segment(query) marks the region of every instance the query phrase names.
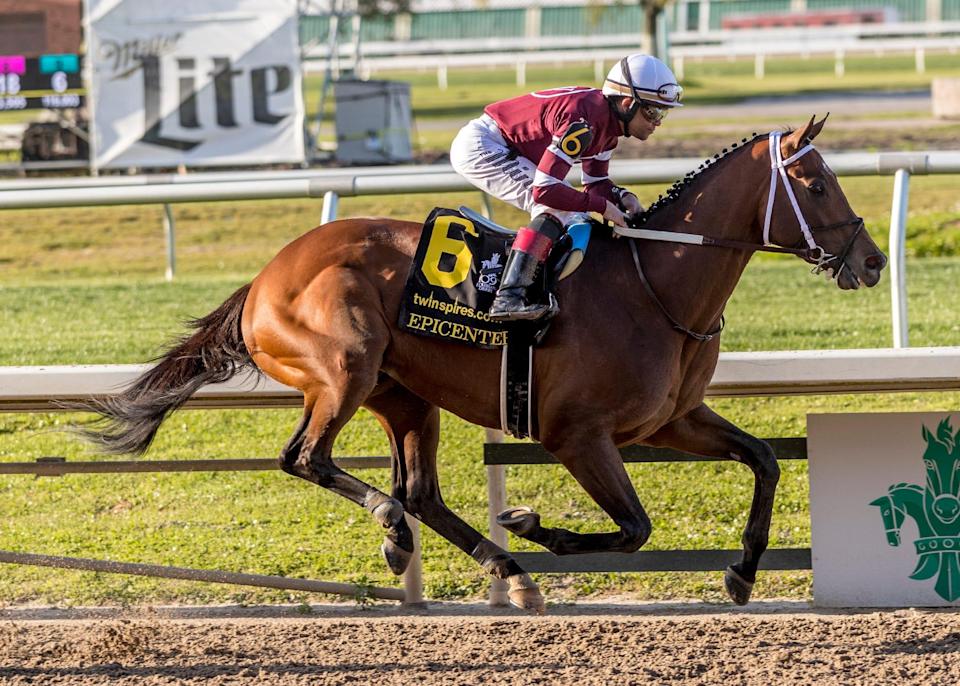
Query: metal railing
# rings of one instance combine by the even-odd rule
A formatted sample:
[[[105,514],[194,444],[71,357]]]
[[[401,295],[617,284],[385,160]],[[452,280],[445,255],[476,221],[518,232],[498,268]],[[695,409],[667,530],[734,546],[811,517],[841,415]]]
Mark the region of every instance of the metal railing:
[[[899,349],[857,349],[721,353],[717,367],[705,394],[710,397],[726,397],[847,393],[936,391],[960,389],[960,347],[918,347]],[[0,366],[0,412],[47,412],[60,410],[58,402],[80,400],[116,392],[133,382],[148,365]],[[199,409],[301,407],[303,402],[300,392],[263,376],[251,377],[241,375],[224,383],[204,386],[187,401],[184,408]]]
[[[70,186],[52,187],[46,179],[34,187],[25,181],[0,186],[0,209],[17,209],[142,204],[151,204],[293,198],[323,198],[321,223],[335,219],[339,197],[473,191],[477,190],[447,165],[374,168],[366,171],[324,170],[300,170],[289,172],[230,172],[179,176],[139,177],[132,185],[121,177],[90,178],[70,181]],[[824,154],[826,160],[838,176],[895,175],[890,227],[890,253],[893,347],[909,346],[904,246],[911,175],[960,174],[960,151],[909,153],[846,153]],[[619,161],[611,163],[611,175],[623,184],[670,183],[700,165],[700,158],[671,158],[639,161]],[[164,226],[167,242],[167,279],[173,279],[175,272],[175,224],[172,212],[165,208]],[[576,182],[576,172],[572,171],[569,180]]]
[[[713,397],[960,390],[960,347],[740,353],[722,353],[706,395]],[[125,386],[145,370],[146,365],[95,365],[83,366],[0,367],[0,412],[47,412],[61,409],[59,402],[84,399],[113,392]],[[240,377],[224,383],[202,387],[186,404],[185,408],[258,408],[302,406],[301,393],[263,377],[253,379]],[[74,472],[91,473],[113,472],[113,467],[123,471],[170,471],[178,467],[223,470],[276,468],[275,460],[219,460],[163,462],[127,461],[112,463],[45,461],[33,463],[0,463],[0,473],[51,475]],[[659,551],[621,559],[628,570],[680,568],[687,569],[721,566],[733,552]],[[510,461],[488,457],[489,448],[485,448],[490,540],[506,550],[508,533],[496,524],[496,514],[507,507],[505,464]],[[565,569],[597,570],[611,565],[607,556],[588,556],[562,561],[561,567],[546,565],[544,554],[520,554],[531,569],[546,571]],[[422,602],[422,575],[418,553],[404,577],[406,603]],[[766,564],[785,568],[802,567],[810,554],[803,550],[786,550],[771,554]],[[373,458],[346,458],[343,467],[383,466]],[[505,603],[504,582],[493,581],[491,603]],[[105,570],[126,573],[151,573],[157,570],[129,566]],[[7,560],[0,550],[0,561],[45,564],[49,561],[26,558]],[[503,441],[500,432],[487,429],[487,444]],[[89,560],[70,560],[83,568],[100,569],[88,566]],[[515,449],[535,451],[537,447],[523,444]],[[416,536],[420,535],[415,520],[409,519]],[[542,455],[532,461],[525,457],[525,463],[542,463]],[[233,584],[250,581],[239,577]],[[221,582],[224,578],[200,579]],[[177,576],[173,578],[201,578],[194,576]],[[55,561],[47,566],[63,566]]]

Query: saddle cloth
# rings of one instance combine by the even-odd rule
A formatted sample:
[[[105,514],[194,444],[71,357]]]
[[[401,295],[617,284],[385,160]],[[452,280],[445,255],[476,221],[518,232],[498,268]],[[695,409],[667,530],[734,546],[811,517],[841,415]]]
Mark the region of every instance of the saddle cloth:
[[[491,321],[487,314],[501,279],[508,252],[516,233],[499,226],[465,207],[458,210],[435,208],[427,217],[406,283],[399,316],[399,326],[409,332],[482,348],[499,348],[505,344],[509,323]],[[538,280],[528,291],[529,299],[546,301],[554,283],[572,273],[582,261],[590,236],[590,224],[572,226],[556,243]],[[538,339],[544,336],[546,322],[541,322]]]
[[[468,208],[462,207],[458,210],[435,208],[427,217],[405,286],[399,316],[399,326],[408,332],[481,348],[502,348],[501,399],[501,419],[505,432],[518,436],[530,435],[531,427],[531,379],[533,348],[544,338],[550,321],[524,322],[493,322],[487,314],[501,279],[508,252],[516,233],[494,224]],[[572,273],[581,262],[589,240],[590,226],[583,224],[563,236],[555,245],[541,276],[527,294],[532,299],[547,299],[555,281]]]

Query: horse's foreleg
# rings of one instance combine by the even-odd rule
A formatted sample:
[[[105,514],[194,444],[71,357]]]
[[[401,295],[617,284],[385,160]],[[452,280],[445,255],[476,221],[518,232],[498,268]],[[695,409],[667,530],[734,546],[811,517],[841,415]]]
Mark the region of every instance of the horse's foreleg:
[[[646,440],[650,445],[670,447],[694,454],[732,459],[750,467],[754,474],[755,486],[749,517],[742,538],[744,550],[742,561],[728,568],[725,577],[725,584],[732,599],[738,604],[744,604],[749,600],[761,556],[767,547],[774,499],[780,471],[775,455],[768,444],[743,431],[702,404],[685,416],[665,426]]]
[[[540,544],[557,555],[599,552],[634,552],[646,542],[651,532],[651,524],[628,477],[618,450],[610,438],[587,433],[577,436],[565,436],[552,451],[590,496],[620,527],[618,532],[582,534],[559,528],[541,527],[539,515],[528,508],[512,508],[498,515],[498,523],[517,535]]]
[[[509,585],[508,597],[515,607],[542,614],[545,608],[543,598],[537,586],[506,550],[501,549],[465,522],[445,505],[441,495],[437,474],[436,455],[439,437],[439,411],[437,407],[423,400],[402,386],[397,385],[384,392],[376,392],[363,404],[376,415],[388,433],[396,460],[394,482],[394,495],[401,498],[406,511],[475,559],[487,573],[507,581]]]

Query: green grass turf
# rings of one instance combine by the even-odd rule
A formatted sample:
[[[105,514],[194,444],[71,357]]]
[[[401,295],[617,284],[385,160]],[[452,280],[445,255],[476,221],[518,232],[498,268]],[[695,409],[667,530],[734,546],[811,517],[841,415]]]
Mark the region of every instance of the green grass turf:
[[[325,491],[280,473],[82,476],[37,479],[20,476],[0,477],[0,549],[385,584],[395,583],[378,556],[379,531],[363,510]],[[185,276],[172,283],[123,275],[52,282],[42,278],[0,287],[0,308],[6,321],[0,332],[0,364],[137,363],[156,354],[185,318],[208,312],[249,276],[235,272],[219,276],[213,268],[200,276]],[[723,350],[759,350],[887,346],[890,339],[888,282],[871,291],[845,292],[809,275],[805,266],[791,258],[753,262],[729,305]],[[753,487],[747,470],[731,463],[683,465],[632,465],[628,468],[656,528],[649,548],[737,547]],[[306,594],[12,566],[0,578],[0,600],[5,602],[110,603],[207,602],[301,602],[311,598]],[[149,459],[276,456],[298,417],[297,410],[262,411],[183,411],[164,423]],[[960,400],[956,394],[887,395],[715,400],[711,406],[759,436],[803,435],[806,412],[950,409]],[[478,529],[486,528],[485,474],[481,458],[482,431],[444,413],[440,454],[440,477],[447,503]],[[605,516],[560,467],[509,467],[509,503],[532,505],[552,522],[586,532],[611,528]],[[958,340],[953,288],[960,274],[960,259],[918,259],[910,263],[911,340],[914,345],[944,345]],[[553,599],[625,591],[640,597],[722,599],[721,574],[586,574],[540,578]],[[19,461],[50,455],[93,460],[83,445],[59,432],[65,422],[82,416],[42,414],[0,414],[0,460]],[[474,597],[484,592],[487,580],[470,559],[429,531],[423,537],[427,596],[435,598]],[[809,545],[806,465],[785,463],[772,529],[772,546]],[[371,415],[361,412],[337,439],[336,455],[386,455],[387,442]],[[756,597],[809,597],[810,577],[807,572],[761,574]],[[380,488],[388,488],[387,470],[361,472],[361,476]],[[517,550],[533,548],[514,539]]]
[[[204,314],[255,273],[280,247],[319,221],[320,203],[308,200],[176,205],[178,279],[163,283],[164,251],[159,206],[5,212],[0,229],[0,365],[141,362],[157,354],[186,318]],[[4,549],[395,585],[377,551],[381,535],[364,511],[330,493],[279,473],[0,478],[0,548]],[[888,280],[873,290],[846,294],[813,277],[795,259],[756,257],[729,305],[724,351],[888,346],[891,340]],[[738,464],[629,465],[628,469],[655,526],[649,548],[737,547],[752,491],[752,477]],[[912,345],[952,345],[959,339],[954,289],[960,270],[956,176],[912,179],[908,247],[910,258],[908,269]],[[7,565],[0,579],[0,602],[112,603],[305,601],[306,594]],[[767,61],[767,74],[790,71],[790,79],[752,80],[752,62],[687,64],[689,102],[808,90],[925,87],[934,70],[957,71],[928,57],[928,75],[916,77],[908,60],[877,75],[872,61],[861,69],[850,59],[845,80],[832,78],[832,61],[810,61],[809,70]],[[298,418],[296,410],[184,411],[165,423],[148,459],[276,456]],[[807,412],[950,410],[958,405],[957,393],[714,400],[712,407],[758,436],[802,436]],[[516,88],[511,71],[450,73],[451,89],[437,92],[429,72],[414,78],[414,105],[420,117],[467,117],[491,99],[565,82],[593,83],[592,67],[578,71],[529,68],[527,86]],[[550,522],[582,531],[608,530],[612,525],[560,467],[508,467],[509,503],[533,505]],[[482,430],[443,414],[439,474],[447,503],[481,531],[486,529],[485,473],[481,458]],[[633,593],[640,597],[725,599],[720,573],[710,574],[588,574],[539,578],[553,600],[595,593]],[[59,431],[78,415],[0,414],[0,460],[21,461],[48,455],[95,460],[82,445]],[[426,594],[436,599],[482,595],[488,580],[470,559],[427,530],[423,536]],[[809,545],[806,464],[789,462],[784,467],[771,533],[773,546]],[[434,205],[478,204],[478,194],[343,199],[340,216],[383,215],[420,221]],[[890,178],[852,178],[841,180],[854,209],[864,216],[876,241],[885,247],[892,185]],[[338,437],[335,455],[386,454],[387,442],[372,416],[362,411]],[[761,574],[755,597],[810,597],[809,572]],[[496,219],[509,226],[521,223],[521,213],[496,203]],[[385,469],[357,473],[381,489],[389,486]],[[663,188],[638,187],[643,202],[650,203]],[[516,549],[533,549],[514,538]]]
[[[688,60],[683,71],[684,101],[687,105],[726,104],[753,97],[794,96],[830,92],[866,92],[929,89],[933,77],[960,75],[960,62],[947,52],[927,54],[925,73],[916,73],[913,55],[847,56],[844,77],[835,77],[833,56],[767,58],[765,65],[766,77],[755,79],[753,58],[702,61]],[[560,65],[531,65],[527,67],[525,84],[517,85],[514,69],[501,67],[452,69],[448,70],[448,87],[445,91],[438,88],[435,68],[412,71],[384,71],[372,75],[376,78],[410,82],[414,128],[411,138],[416,150],[428,156],[445,152],[463,122],[478,115],[488,103],[536,90],[566,85],[597,85],[593,62]],[[658,141],[677,135],[689,136],[699,128],[724,121],[707,118],[698,118],[679,124],[674,120],[657,132]],[[305,100],[310,116],[316,116],[322,75],[308,75],[305,79]],[[958,127],[945,122],[942,133],[944,140],[957,140]],[[334,102],[330,93],[325,110],[325,117],[332,121]],[[333,142],[333,130],[332,126],[324,129],[321,140]],[[890,115],[878,111],[860,118],[882,119]],[[833,113],[834,118],[843,119],[846,115],[842,111]],[[750,127],[750,119],[743,119],[744,128]],[[902,147],[910,148],[906,140]]]

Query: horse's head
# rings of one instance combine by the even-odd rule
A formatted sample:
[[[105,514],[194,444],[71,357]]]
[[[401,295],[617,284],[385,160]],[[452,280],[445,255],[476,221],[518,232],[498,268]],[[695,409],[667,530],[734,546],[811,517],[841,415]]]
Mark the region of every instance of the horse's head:
[[[812,145],[813,140],[823,128],[826,118],[816,123],[814,116],[806,125],[788,134],[771,133],[769,139],[755,145],[754,156],[765,156],[771,167],[769,194],[765,195],[759,211],[764,227],[764,242],[789,247],[807,248],[810,252],[807,260],[816,265],[816,273],[826,272],[841,289],[856,289],[861,284],[871,287],[878,283],[886,258],[868,234],[861,219],[852,210],[835,174]]]
[[[960,445],[958,441],[959,436],[953,433],[947,418],[938,425],[936,436],[932,434],[926,427],[922,427],[922,433],[927,445],[923,458],[926,471],[927,489],[934,498],[933,509],[936,516],[948,524],[960,517]]]

